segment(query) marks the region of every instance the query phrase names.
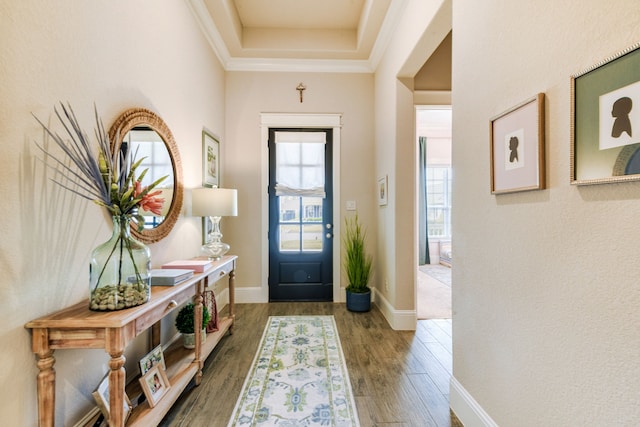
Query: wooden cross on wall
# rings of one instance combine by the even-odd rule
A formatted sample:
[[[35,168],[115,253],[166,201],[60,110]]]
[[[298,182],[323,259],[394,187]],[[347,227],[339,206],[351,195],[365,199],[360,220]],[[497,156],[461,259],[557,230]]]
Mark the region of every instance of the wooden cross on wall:
[[[297,86],[296,90],[299,91],[300,103],[304,102],[303,101],[303,92],[306,88],[306,87],[302,82]]]

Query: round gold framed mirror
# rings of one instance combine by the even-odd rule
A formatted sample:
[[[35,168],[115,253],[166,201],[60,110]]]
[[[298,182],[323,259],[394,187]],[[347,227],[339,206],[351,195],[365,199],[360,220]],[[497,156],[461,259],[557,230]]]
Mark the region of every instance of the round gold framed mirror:
[[[121,114],[115,121],[109,131],[112,154],[123,149],[124,143],[128,152],[137,153],[136,159],[145,158],[140,165],[141,169],[149,168],[142,185],[147,185],[162,176],[169,175],[156,189],[162,190],[162,196],[165,200],[161,215],[141,212],[145,220],[144,229],[139,232],[136,224],[131,224],[131,232],[134,237],[144,243],[155,243],[168,235],[177,221],[182,207],[183,197],[182,167],[178,148],[171,132],[163,120],[152,111],[141,108],[132,108]]]

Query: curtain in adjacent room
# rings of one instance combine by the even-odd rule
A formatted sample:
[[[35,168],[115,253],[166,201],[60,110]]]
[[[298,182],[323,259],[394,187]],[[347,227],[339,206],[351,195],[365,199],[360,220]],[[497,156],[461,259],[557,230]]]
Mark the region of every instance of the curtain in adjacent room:
[[[418,197],[419,211],[419,226],[418,230],[419,238],[419,264],[421,265],[430,263],[428,235],[427,202],[427,181],[426,177],[427,159],[427,137],[419,137],[419,193]]]

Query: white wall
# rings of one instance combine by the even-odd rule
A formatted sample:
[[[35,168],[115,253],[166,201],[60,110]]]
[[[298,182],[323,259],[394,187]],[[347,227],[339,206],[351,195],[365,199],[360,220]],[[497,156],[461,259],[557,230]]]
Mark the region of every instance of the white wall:
[[[22,326],[28,321],[87,298],[89,253],[109,237],[110,222],[99,207],[78,198],[46,181],[42,163],[35,161],[36,149],[33,141],[43,141],[42,133],[31,113],[48,122],[58,101],[70,101],[89,135],[94,132],[93,107],[95,103],[107,128],[126,108],[141,107],[151,109],[162,117],[174,135],[183,161],[185,187],[195,187],[201,184],[201,132],[203,125],[224,134],[224,73],[203,37],[186,4],[170,0],[60,1],[53,2],[0,0],[0,156],[2,163],[0,170],[0,216],[3,222],[0,250],[0,338],[0,412],[3,425],[27,426],[36,424],[36,366],[30,343],[30,333]],[[71,425],[93,405],[91,393],[106,371],[107,355],[101,351],[56,350],[55,354],[57,375],[56,425]],[[151,246],[152,264],[156,266],[170,259],[196,256],[201,240],[200,221],[193,218],[181,218],[169,238]],[[138,358],[145,352],[145,340],[142,336],[127,354],[127,368],[135,369]]]
[[[243,288],[256,288],[266,286],[266,265],[262,265],[262,251],[267,239],[267,230],[262,224],[263,205],[262,200],[269,182],[262,182],[262,176],[268,169],[267,160],[260,157],[265,148],[262,144],[260,123],[261,113],[329,113],[342,115],[341,143],[340,161],[340,218],[334,218],[334,224],[343,223],[346,212],[345,201],[350,200],[356,201],[360,219],[369,229],[369,242],[373,248],[376,238],[374,205],[375,175],[372,169],[374,132],[373,115],[373,78],[372,74],[236,72],[228,72],[226,83],[226,139],[222,141],[222,155],[227,165],[223,186],[237,188],[239,196],[239,215],[234,218],[225,218],[222,226],[225,239],[239,257],[239,266],[236,281],[240,303],[245,294]],[[296,88],[301,81],[306,87],[302,104]],[[341,269],[341,265],[334,265],[334,269]],[[343,286],[348,285],[343,278]]]
[[[532,426],[605,425],[628,426],[640,424],[639,385],[640,264],[637,259],[640,230],[638,223],[640,182],[578,187],[569,185],[570,155],[570,77],[640,40],[640,9],[636,0],[621,0],[616,2],[527,0],[517,2],[456,0],[453,5],[453,103],[454,230],[453,289],[454,388],[451,393],[452,405],[466,426],[487,425],[471,407],[475,402],[498,426]],[[546,142],[548,190],[494,196],[489,193],[489,119],[539,92],[546,93]]]

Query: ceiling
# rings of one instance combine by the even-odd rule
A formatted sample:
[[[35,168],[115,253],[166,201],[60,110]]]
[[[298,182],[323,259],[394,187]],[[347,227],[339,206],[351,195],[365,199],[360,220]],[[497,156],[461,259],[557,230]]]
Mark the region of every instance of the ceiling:
[[[187,0],[205,34],[226,70],[321,71],[333,71],[372,72],[384,49],[384,45],[395,25],[405,1],[399,0]]]
[[[226,70],[235,71],[268,71],[351,72],[370,73],[374,72],[390,37],[397,25],[407,0],[187,0],[204,34]],[[435,41],[439,46],[415,76],[416,90],[451,90],[451,34],[442,41]]]

